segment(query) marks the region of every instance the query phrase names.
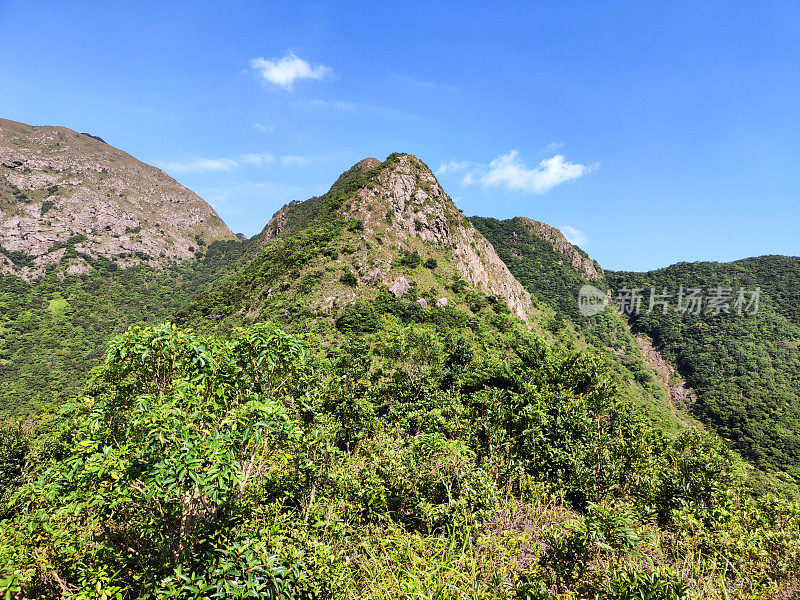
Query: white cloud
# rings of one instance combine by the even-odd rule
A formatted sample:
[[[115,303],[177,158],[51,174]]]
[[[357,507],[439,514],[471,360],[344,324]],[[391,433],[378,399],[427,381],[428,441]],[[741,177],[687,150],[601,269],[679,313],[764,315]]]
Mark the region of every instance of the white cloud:
[[[310,159],[303,156],[287,155],[280,158],[281,163],[287,166],[300,166],[308,164],[310,161]]]
[[[294,82],[301,79],[321,79],[333,72],[330,68],[322,65],[312,66],[306,61],[292,54],[277,60],[268,60],[260,57],[251,60],[250,66],[265,80],[289,91],[293,90]]]
[[[214,159],[206,158],[199,158],[181,162],[155,162],[158,167],[167,172],[184,173],[212,172],[215,171],[229,171],[239,166],[238,162],[229,158],[218,158]]]
[[[563,155],[559,154],[547,159],[542,160],[536,168],[528,168],[518,157],[519,151],[513,150],[508,153],[500,156],[490,162],[488,171],[480,177],[480,182],[483,187],[504,187],[509,190],[520,191],[541,194],[560,184],[580,177],[596,169],[597,165],[589,166],[566,161]]]
[[[261,166],[267,165],[273,163],[275,159],[270,153],[251,153],[240,155],[234,158],[196,158],[184,161],[155,161],[155,164],[164,171],[170,173],[198,173],[230,171],[237,169],[244,165]]]
[[[252,165],[260,165],[267,164],[273,162],[274,158],[270,153],[250,153],[242,156],[241,161]]]
[[[261,131],[268,133],[272,132],[274,130],[274,126],[273,125],[269,125],[258,122],[257,122],[252,125],[256,128]]]
[[[487,165],[455,160],[441,163],[436,172],[437,176],[462,173],[461,185],[480,185],[485,188],[492,187],[503,187],[508,190],[539,194],[543,194],[559,184],[581,177],[594,171],[599,167],[599,163],[592,163],[587,165],[568,162],[561,153],[543,160],[535,168],[529,168],[521,161],[517,150],[512,150],[506,154],[498,156]]]
[[[403,75],[395,74],[394,76],[399,82],[408,86],[414,87],[426,90],[442,91],[447,92],[456,92],[460,91],[457,87],[439,82],[422,80],[417,79]]]
[[[465,171],[473,165],[467,161],[461,161],[451,160],[440,165],[436,172],[437,177],[451,173],[457,173]]]
[[[575,245],[582,246],[587,242],[587,238],[586,234],[582,231],[569,225],[561,225],[559,228],[565,236],[570,243]]]

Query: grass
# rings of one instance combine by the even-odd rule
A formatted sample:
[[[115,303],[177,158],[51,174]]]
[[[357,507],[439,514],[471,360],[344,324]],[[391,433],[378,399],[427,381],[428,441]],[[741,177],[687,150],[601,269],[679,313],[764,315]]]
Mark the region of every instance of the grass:
[[[49,312],[54,316],[59,316],[63,314],[69,305],[68,301],[60,296],[57,296],[49,301],[48,308]]]

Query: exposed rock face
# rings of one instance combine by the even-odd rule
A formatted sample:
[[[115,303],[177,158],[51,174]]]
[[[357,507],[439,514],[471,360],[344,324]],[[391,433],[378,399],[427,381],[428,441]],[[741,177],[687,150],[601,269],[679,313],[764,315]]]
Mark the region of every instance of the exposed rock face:
[[[453,261],[463,279],[477,286],[487,294],[502,297],[517,316],[524,319],[530,314],[531,305],[530,296],[508,270],[491,245],[458,210],[442,189],[430,169],[411,154],[402,154],[389,161],[370,184],[359,191],[358,201],[350,208],[352,215],[362,219],[367,232],[380,232],[399,243],[417,238],[438,248],[452,252]],[[368,169],[381,164],[373,158],[359,162],[354,168]]]
[[[582,253],[568,241],[561,231],[547,224],[524,217],[516,217],[516,220],[523,224],[529,232],[550,243],[556,251],[563,255],[572,264],[574,268],[580,272],[588,279],[598,279],[603,277],[603,270],[596,265],[592,259]]]
[[[426,299],[422,298],[421,298],[417,300],[416,299],[416,304],[422,308],[424,308],[423,309],[428,307],[428,303]]]
[[[362,250],[350,260],[360,284],[381,283],[395,290],[400,270],[394,259],[403,251],[417,250],[422,254],[438,254],[444,262],[433,268],[440,272],[444,269],[472,284],[486,294],[502,298],[516,316],[526,319],[533,314],[529,294],[513,276],[490,244],[457,209],[426,165],[410,154],[394,154],[382,163],[374,158],[365,158],[341,175],[328,194],[301,202],[291,202],[277,211],[263,231],[249,241],[249,251],[253,254],[279,236],[293,235],[322,211],[328,196],[344,185],[349,191],[356,180],[360,185],[337,210],[341,216],[359,224],[358,236],[365,244],[356,243]],[[370,245],[373,250],[363,253],[364,244]],[[340,289],[343,301],[345,291]]]
[[[0,274],[12,273],[28,279],[40,276],[47,265],[60,263],[69,248],[70,254],[63,266],[67,272],[80,272],[89,268],[81,254],[92,258],[107,257],[122,267],[146,261],[155,266],[171,261],[193,257],[200,246],[217,239],[235,239],[232,232],[206,202],[158,169],[145,164],[93,136],[78,133],[62,127],[34,127],[0,118]]]
[[[679,374],[674,366],[667,361],[652,345],[651,341],[647,338],[642,336],[635,336],[636,341],[647,363],[654,369],[659,379],[667,389],[671,405],[676,416],[682,420],[680,415],[684,415],[696,400],[696,394]],[[683,422],[686,426],[690,424]]]
[[[411,289],[411,284],[405,279],[407,278],[401,276],[390,286],[389,291],[398,297],[401,297],[407,292]]]
[[[448,304],[448,299],[443,297],[438,300],[437,301],[435,305],[436,307],[441,309],[445,308]]]

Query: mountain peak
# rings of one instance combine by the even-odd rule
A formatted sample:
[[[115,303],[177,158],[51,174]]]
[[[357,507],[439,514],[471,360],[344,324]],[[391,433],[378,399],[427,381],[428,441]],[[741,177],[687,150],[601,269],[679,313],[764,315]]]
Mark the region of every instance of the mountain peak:
[[[92,135],[79,133],[63,127],[36,126],[0,119],[0,274],[13,274],[29,279],[41,276],[49,265],[59,264],[70,273],[87,271],[91,259],[106,258],[123,267],[145,262],[155,266],[170,261],[194,257],[200,247],[217,239],[235,239],[232,232],[205,201],[160,170],[141,162]]]
[[[343,266],[354,271],[360,285],[393,285],[400,276],[412,276],[398,267],[397,256],[415,252],[422,256],[439,257],[439,273],[449,272],[451,276],[461,278],[486,294],[504,299],[514,313],[525,320],[531,313],[530,296],[508,270],[491,245],[470,223],[443,190],[431,170],[414,155],[394,153],[382,162],[369,158],[362,160],[342,174],[327,194],[301,202],[293,202],[280,209],[270,221],[253,247],[263,247],[276,238],[295,235],[310,225],[323,223],[339,218],[353,224],[354,231],[348,231],[346,235],[353,238],[346,248],[361,248],[344,258],[337,259]],[[352,291],[342,288],[339,301],[352,297]]]
[[[366,172],[380,165],[381,161],[376,158],[372,157],[368,157],[363,159],[354,165],[353,169],[358,169]]]

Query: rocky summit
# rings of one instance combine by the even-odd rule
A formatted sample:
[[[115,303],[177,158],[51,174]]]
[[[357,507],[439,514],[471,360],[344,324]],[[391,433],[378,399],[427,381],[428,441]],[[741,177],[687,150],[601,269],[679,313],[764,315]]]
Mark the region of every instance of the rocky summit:
[[[353,224],[345,236],[351,238],[342,256],[336,260],[345,268],[352,268],[359,287],[384,285],[397,289],[401,277],[417,280],[420,287],[436,281],[426,282],[425,270],[413,270],[413,262],[398,260],[404,254],[425,257],[436,262],[435,279],[442,281],[460,278],[486,295],[502,298],[515,315],[525,320],[531,313],[530,295],[514,277],[489,243],[452,202],[428,167],[412,154],[393,154],[383,163],[372,157],[364,159],[342,174],[326,196],[288,204],[276,213],[262,232],[253,240],[260,248],[277,237],[294,235],[300,228],[318,215],[332,196],[346,195],[346,199],[336,210],[336,214]],[[355,298],[356,293],[344,284],[341,289],[331,290],[326,302],[346,302]]]
[[[49,265],[57,265],[69,274],[87,271],[92,260],[105,257],[122,267],[145,262],[157,266],[174,261],[193,257],[199,249],[216,239],[234,239],[233,233],[205,201],[160,170],[141,162],[94,136],[55,126],[31,126],[0,118],[0,273],[31,279],[41,276]]]

